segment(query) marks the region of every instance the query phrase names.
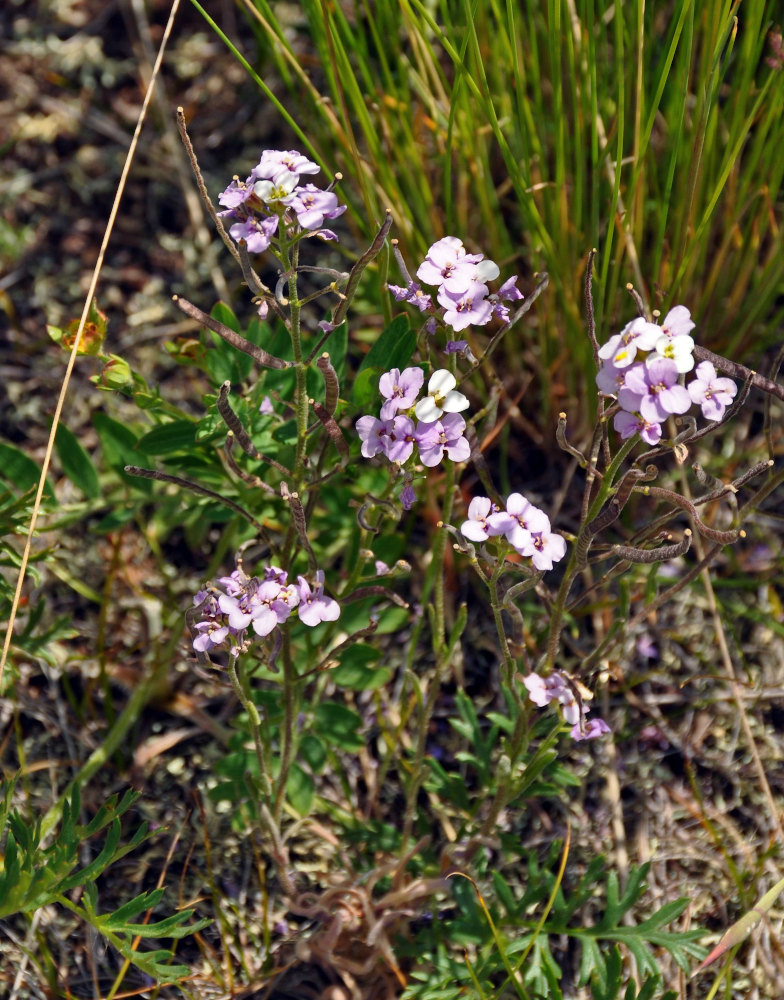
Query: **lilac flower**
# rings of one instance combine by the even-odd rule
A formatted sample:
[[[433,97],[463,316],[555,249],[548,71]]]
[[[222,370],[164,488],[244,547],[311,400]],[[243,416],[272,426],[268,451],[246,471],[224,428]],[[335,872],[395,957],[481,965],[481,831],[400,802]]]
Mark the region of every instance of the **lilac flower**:
[[[484,325],[488,323],[493,313],[493,304],[487,297],[487,285],[471,282],[467,288],[457,292],[452,292],[444,284],[439,290],[437,297],[438,301],[444,308],[444,322],[457,332],[471,325]]]
[[[455,237],[445,237],[431,246],[426,258],[417,271],[417,277],[425,284],[438,286],[442,289],[459,296],[466,291],[472,283],[495,279],[499,273],[497,265],[489,260],[485,260],[481,254],[468,254],[463,246],[462,241]]]
[[[265,395],[263,398],[259,407],[259,411],[261,414],[268,415],[274,413],[274,409],[273,404],[269,396]]]
[[[193,648],[199,652],[207,652],[222,645],[229,633],[229,627],[216,620],[205,620],[197,623],[194,627],[200,633],[193,641]]]
[[[391,462],[403,464],[408,460],[413,452],[414,444],[418,442],[413,421],[409,418],[404,416],[396,416],[392,422],[392,427],[386,452],[387,456]]]
[[[419,367],[408,367],[401,373],[399,369],[395,368],[381,375],[379,382],[379,391],[386,401],[382,406],[380,414],[382,420],[390,419],[399,410],[406,410],[413,406],[422,387],[424,380],[424,374]]]
[[[469,407],[469,400],[461,393],[455,390],[456,378],[448,370],[442,369],[434,372],[428,383],[428,395],[418,402],[415,409],[416,418],[424,422],[433,422],[439,419],[444,412],[451,413],[457,413]]]
[[[311,184],[297,187],[289,204],[296,214],[299,225],[304,229],[314,230],[320,228],[326,219],[332,219],[336,218],[345,212],[347,206],[338,204],[337,196],[332,192],[322,190]]]
[[[404,510],[408,511],[413,507],[417,500],[416,494],[412,485],[408,482],[404,487],[400,495],[400,500]]]
[[[253,604],[252,627],[257,634],[262,637],[268,635],[277,625],[286,621],[290,615],[293,608],[298,605],[300,597],[299,593],[293,585],[286,587],[282,586],[278,580],[268,579],[259,586],[254,597]]]
[[[629,368],[618,367],[610,360],[605,360],[599,372],[597,373],[595,381],[600,392],[610,395],[617,395],[620,390],[623,386],[625,381],[625,375]]]
[[[715,366],[710,361],[702,361],[695,369],[696,378],[689,383],[688,392],[691,401],[700,405],[704,417],[714,422],[723,419],[725,408],[730,405],[737,392],[737,386],[731,379],[717,376]]]
[[[287,586],[288,582],[287,573],[283,569],[269,564],[265,571],[264,578],[265,581],[276,581],[283,587]]]
[[[566,550],[566,542],[562,535],[548,531],[532,533],[531,540],[532,553],[521,549],[521,554],[530,555],[534,566],[537,570],[544,571],[551,570],[555,562],[559,561],[564,557]]]
[[[229,233],[235,241],[245,240],[250,253],[262,253],[269,247],[271,239],[278,227],[278,217],[273,215],[259,219],[252,216],[241,222],[236,223],[230,227]]]
[[[671,414],[687,412],[691,404],[689,393],[678,382],[678,371],[674,360],[656,356],[647,364],[636,365],[627,372],[624,387],[619,391],[618,400],[623,409],[632,412],[639,412],[644,419],[651,423],[661,423]]]
[[[469,349],[469,345],[467,340],[458,340],[454,341],[448,341],[445,346],[444,351],[446,354],[459,353],[465,354]]]
[[[516,284],[518,277],[516,275],[511,277],[498,288],[497,297],[503,301],[511,301],[522,300],[524,297],[522,292],[517,289]]]
[[[235,176],[227,188],[218,197],[219,204],[225,207],[228,211],[220,214],[230,214],[253,195],[253,177],[244,182],[240,181],[239,177]]]
[[[388,284],[387,287],[397,301],[406,301],[413,305],[422,312],[428,311],[432,305],[432,300],[430,295],[423,292],[420,285],[412,281],[405,287],[392,284]]]
[[[324,621],[336,621],[340,614],[339,604],[333,599],[323,595],[324,573],[321,569],[315,573],[315,582],[312,590],[304,576],[298,576],[300,602],[298,608],[299,619],[306,625],[314,627]]]
[[[583,723],[582,728],[579,722],[572,727],[570,734],[575,741],[587,740],[594,739],[611,732],[610,727],[600,718],[594,718]]]
[[[361,452],[364,457],[371,458],[380,453],[386,454],[389,446],[389,441],[392,430],[392,421],[382,421],[369,415],[362,417],[356,422],[355,426],[362,442]]]
[[[521,493],[513,493],[507,498],[506,512],[510,519],[510,525],[505,532],[507,538],[511,545],[522,554],[527,555],[533,554],[533,533],[550,532],[550,520],[545,513],[534,506]]]
[[[273,179],[284,171],[297,175],[306,174],[315,174],[320,172],[320,167],[295,150],[284,151],[274,150],[264,150],[258,164],[253,170],[253,174],[256,179]]]
[[[658,649],[651,635],[646,631],[639,636],[635,645],[635,649],[639,656],[650,659],[659,659],[659,654]]]
[[[498,301],[495,296],[490,296],[489,300],[492,304],[492,315],[496,317],[502,324],[506,324],[509,320],[510,314],[510,308]]]
[[[646,421],[642,416],[622,410],[615,414],[612,425],[624,440],[638,433],[645,442],[652,446],[657,445],[662,438],[662,428],[660,423]]]
[[[663,333],[667,338],[671,340],[678,337],[689,335],[695,324],[691,319],[690,311],[685,306],[679,305],[669,311],[660,325]]]
[[[494,537],[502,535],[513,527],[513,520],[508,513],[504,512],[488,498],[479,496],[474,498],[470,503],[468,510],[468,518],[460,527],[460,531],[466,539],[477,542],[485,541],[490,537]]]
[[[567,723],[573,726],[580,723],[580,708],[571,686],[567,681],[565,675],[558,671],[554,671],[545,678],[535,672],[522,679],[532,701],[539,707],[544,707],[552,701],[556,701],[561,706],[564,718]]]
[[[224,589],[229,596],[236,597],[241,593],[249,580],[241,570],[235,569],[232,573],[227,576],[218,578],[218,582]]]
[[[193,604],[195,608],[199,608],[202,613],[208,618],[213,618],[218,616],[220,612],[216,596],[210,590],[204,589],[200,589],[193,598]]]
[[[647,322],[643,317],[638,317],[625,326],[621,333],[613,336],[598,350],[598,356],[603,360],[611,360],[617,369],[627,367],[635,361],[637,350],[651,350],[662,333],[661,328],[655,324]]]
[[[466,427],[465,421],[458,413],[448,413],[435,422],[421,422],[417,425],[416,438],[419,449],[421,463],[428,467],[439,465],[445,450],[450,460],[457,462],[467,461],[470,456],[470,444],[463,435]]]

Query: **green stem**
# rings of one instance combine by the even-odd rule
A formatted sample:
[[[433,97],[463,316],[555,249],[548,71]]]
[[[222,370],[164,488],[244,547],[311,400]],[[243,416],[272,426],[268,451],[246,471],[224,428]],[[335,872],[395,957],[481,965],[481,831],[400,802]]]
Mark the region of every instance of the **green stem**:
[[[492,610],[503,658],[504,680],[511,690],[516,690],[514,683],[515,663],[510,651],[505,629],[503,624],[501,604],[499,599],[498,588],[499,579],[504,571],[504,553],[499,556],[498,562],[488,582],[488,586]]]
[[[254,740],[254,744],[260,775],[260,784],[263,795],[268,798],[271,793],[271,785],[261,733],[261,719],[257,707],[250,694],[247,676],[244,670],[240,668],[234,657],[230,656],[227,669],[234,690],[240,703],[248,715]]]
[[[295,744],[295,722],[297,710],[296,687],[297,678],[291,655],[290,633],[284,629],[282,654],[283,659],[284,701],[284,723],[282,736],[281,761],[273,809],[273,818],[276,824],[279,823],[285,799],[285,790],[294,756]]]
[[[404,850],[408,843],[413,827],[416,799],[424,777],[424,763],[427,733],[450,657],[446,643],[444,559],[447,541],[447,531],[438,531],[433,547],[432,564],[434,568],[434,614],[432,644],[436,659],[435,671],[420,716],[417,732],[417,740],[411,782],[408,790],[403,828],[402,843]],[[456,476],[454,463],[447,460],[444,502],[442,510],[442,521],[447,523],[451,520],[454,498]]]

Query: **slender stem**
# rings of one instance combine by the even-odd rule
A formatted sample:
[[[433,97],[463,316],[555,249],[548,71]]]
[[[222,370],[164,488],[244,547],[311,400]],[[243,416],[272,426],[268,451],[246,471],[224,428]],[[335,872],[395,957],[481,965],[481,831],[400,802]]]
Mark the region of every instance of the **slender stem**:
[[[261,719],[257,707],[252,699],[248,686],[247,676],[244,669],[236,662],[237,658],[229,656],[228,673],[237,698],[249,717],[260,775],[260,783],[263,794],[268,797],[271,793],[271,785],[261,733]]]
[[[403,828],[402,845],[404,850],[412,833],[417,795],[424,779],[424,762],[428,730],[450,657],[450,652],[446,647],[444,557],[446,552],[447,532],[442,530],[435,537],[432,559],[435,573],[434,586],[434,613],[432,644],[436,657],[436,666],[421,712],[417,729],[417,740],[411,782],[408,790]],[[446,467],[442,519],[446,524],[451,520],[455,488],[455,464],[447,460]]]
[[[495,624],[503,657],[504,680],[511,690],[515,690],[514,681],[515,663],[510,651],[505,629],[503,623],[501,606],[498,591],[498,584],[500,577],[504,571],[504,558],[500,555],[498,562],[488,583],[489,595]]]
[[[285,629],[283,640],[284,720],[282,739],[280,768],[273,809],[273,818],[276,824],[279,823],[285,799],[285,789],[293,760],[295,747],[295,722],[297,710],[296,688],[297,678],[292,659],[291,652],[290,633]]]

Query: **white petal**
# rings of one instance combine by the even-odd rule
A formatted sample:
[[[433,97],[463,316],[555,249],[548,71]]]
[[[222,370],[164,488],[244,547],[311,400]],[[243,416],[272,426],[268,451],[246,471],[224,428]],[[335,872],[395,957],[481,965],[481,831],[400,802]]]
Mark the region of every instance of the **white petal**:
[[[450,413],[456,413],[466,409],[470,404],[466,396],[456,390],[452,390],[447,393],[441,404],[443,411]]]
[[[433,397],[429,395],[418,402],[415,408],[415,415],[421,422],[432,423],[439,419],[443,412],[442,408],[437,406]]]
[[[432,394],[438,393],[443,394],[447,393],[456,386],[456,377],[446,369],[442,369],[435,372],[431,377],[428,384],[428,392]]]

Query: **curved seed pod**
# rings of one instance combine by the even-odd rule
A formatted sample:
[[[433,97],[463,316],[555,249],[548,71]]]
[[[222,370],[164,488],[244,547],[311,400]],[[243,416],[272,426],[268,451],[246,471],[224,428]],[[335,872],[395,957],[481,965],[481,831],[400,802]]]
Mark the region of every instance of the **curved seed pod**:
[[[325,399],[324,408],[330,416],[333,416],[336,410],[339,397],[339,383],[336,371],[332,365],[328,353],[325,352],[321,354],[316,362],[317,367],[321,371],[325,385]]]
[[[174,484],[194,493],[205,496],[231,509],[249,521],[259,532],[267,544],[271,544],[264,526],[246,510],[234,501],[218,493],[190,480],[170,474],[126,464],[124,470],[127,474]]]
[[[197,159],[196,155],[187,130],[184,109],[179,105],[176,110],[176,119],[178,130],[196,180],[199,192],[210,216],[213,221],[220,236],[229,251],[236,260],[240,259],[237,247],[226,231],[222,220],[216,210],[208,193]]]
[[[367,493],[367,498],[358,509],[357,516],[357,521],[361,528],[375,534],[380,530],[378,527],[367,522],[365,515],[371,510],[377,507],[382,507],[386,509],[392,517],[399,521],[400,515],[400,510],[392,501],[375,497]]]
[[[267,301],[271,293],[270,289],[263,285],[258,276],[253,269],[251,264],[246,241],[243,239],[238,242],[239,258],[244,279],[248,287],[254,295],[262,296]]]
[[[391,211],[387,208],[385,218],[370,246],[357,260],[351,270],[346,285],[344,300],[340,302],[332,318],[332,323],[336,326],[340,324],[345,317],[351,300],[364,270],[381,251],[393,221]]]
[[[618,486],[615,497],[619,504],[621,509],[625,506],[635,487],[638,483],[651,481],[657,477],[658,473],[657,467],[651,463],[646,466],[645,470],[634,468],[630,469],[624,476]]]
[[[231,385],[230,380],[225,380],[220,388],[217,400],[217,408],[222,418],[245,453],[256,459],[261,457],[237,415],[230,406],[228,399]]]
[[[277,495],[276,490],[267,484],[257,476],[249,473],[239,467],[233,456],[233,450],[235,438],[233,432],[229,431],[226,440],[224,449],[230,469],[241,479],[250,485],[264,490],[264,491],[273,495]]]
[[[318,567],[318,563],[310,543],[307,532],[307,525],[304,511],[301,501],[297,492],[290,492],[285,481],[280,486],[281,497],[288,503],[296,531],[301,543],[307,554],[311,571],[315,571]]]
[[[686,553],[691,546],[692,533],[689,529],[685,529],[682,541],[672,545],[649,549],[640,549],[627,546],[617,545],[612,547],[611,552],[623,559],[632,562],[650,564],[675,558]]]
[[[282,370],[291,367],[291,363],[273,356],[226,326],[203,312],[187,300],[175,295],[173,300],[181,311],[220,336],[224,340],[242,352],[250,356],[264,367]]]
[[[736,528],[724,531],[714,529],[704,523],[698,515],[695,505],[688,499],[672,491],[658,487],[645,487],[643,491],[649,495],[663,499],[684,510],[691,516],[697,529],[702,535],[722,544],[731,544],[737,541],[739,537],[745,537],[745,533]]]
[[[334,418],[322,404],[310,398],[309,402],[321,423],[324,427],[339,453],[344,461],[347,461],[349,457],[349,447],[341,431]]]
[[[558,416],[558,421],[556,431],[556,440],[561,449],[570,454],[577,459],[582,468],[587,467],[587,460],[583,453],[569,443],[566,438],[566,432],[567,416],[565,412],[560,412]]]

